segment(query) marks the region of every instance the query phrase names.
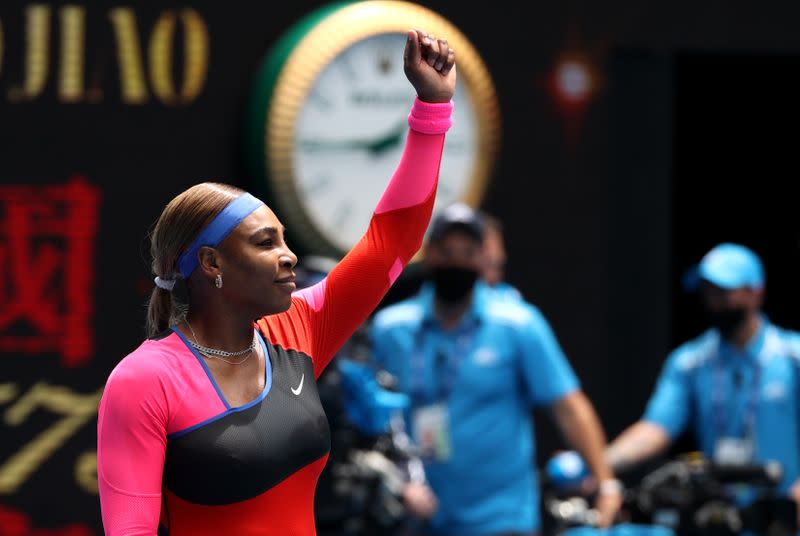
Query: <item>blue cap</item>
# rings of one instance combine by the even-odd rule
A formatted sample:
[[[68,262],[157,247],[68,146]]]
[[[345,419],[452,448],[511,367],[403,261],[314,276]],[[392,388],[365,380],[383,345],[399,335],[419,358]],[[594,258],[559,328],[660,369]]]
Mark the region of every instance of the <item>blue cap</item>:
[[[684,286],[690,290],[695,290],[703,279],[721,288],[730,290],[740,288],[762,288],[765,283],[765,277],[763,265],[759,257],[751,250],[744,246],[731,243],[724,243],[716,246],[705,255],[697,266],[693,267],[684,279]]]
[[[479,214],[471,207],[463,203],[458,202],[443,209],[434,216],[430,226],[428,238],[428,242],[438,242],[445,234],[454,229],[462,230],[477,241],[482,242],[484,238],[485,231],[483,222]]]

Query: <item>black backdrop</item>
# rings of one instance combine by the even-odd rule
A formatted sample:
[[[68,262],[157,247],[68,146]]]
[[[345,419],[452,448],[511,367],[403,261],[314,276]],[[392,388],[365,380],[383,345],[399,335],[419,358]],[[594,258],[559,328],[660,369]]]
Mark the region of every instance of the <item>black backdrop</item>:
[[[774,107],[766,118],[758,112],[771,101],[767,90],[757,99],[746,93],[725,101],[742,82],[741,65],[749,81],[778,71],[786,81],[800,51],[794,28],[800,8],[795,2],[757,6],[749,2],[552,2],[523,7],[514,3],[423,2],[457,24],[480,50],[495,80],[503,114],[503,146],[484,207],[505,221],[510,259],[508,278],[547,314],[611,435],[638,416],[668,347],[699,330],[699,318],[683,315],[692,305],[675,290],[680,271],[718,239],[743,239],[766,256],[769,273],[776,272],[769,305],[783,324],[800,326],[791,306],[797,242],[788,196],[794,163],[785,158],[765,168],[772,185],[744,203],[752,173],[730,174],[737,166],[731,130],[753,141],[752,131],[772,133],[787,116]],[[96,395],[112,366],[143,339],[144,304],[151,288],[145,233],[165,202],[192,183],[212,177],[248,187],[241,151],[241,131],[245,103],[256,67],[282,31],[322,2],[227,3],[198,0],[182,4],[161,3],[49,2],[51,25],[49,76],[41,92],[23,90],[26,14],[35,4],[5,0],[0,7],[0,393],[0,534],[27,534],[42,526],[77,535],[100,533],[96,494],[92,490]],[[198,95],[187,102],[171,102],[155,94],[146,45],[156,23],[188,6],[209,28],[208,71]],[[584,51],[598,68],[603,84],[568,138],[565,117],[544,84],[561,51]],[[59,13],[68,4],[85,10],[86,87],[77,102],[63,102],[69,91],[58,89]],[[113,33],[120,20],[132,15],[144,59],[144,93],[121,94]],[[724,226],[706,226],[709,216],[699,199],[713,199],[714,187],[705,182],[723,170],[735,185],[724,205],[712,204],[719,218],[741,207],[743,234],[724,234]],[[540,453],[547,454],[560,443],[545,419],[539,429]],[[767,217],[773,188],[786,217]],[[773,145],[760,135],[752,151],[770,151]],[[708,139],[711,145],[717,166],[707,164]],[[180,73],[182,48],[178,44],[175,69]],[[710,130],[699,137],[699,117]],[[717,92],[707,89],[727,75]]]
[[[748,245],[762,257],[768,269],[766,309],[771,319],[778,324],[798,328],[797,298],[800,294],[800,280],[797,269],[800,258],[800,228],[797,217],[794,177],[800,176],[800,164],[796,161],[794,146],[797,138],[791,133],[800,122],[800,104],[796,97],[800,88],[800,56],[730,53],[722,54],[696,53],[678,56],[676,78],[676,101],[679,112],[676,123],[676,167],[673,244],[676,252],[672,262],[677,284],[681,269],[700,256],[717,241],[733,241]],[[691,331],[702,321],[693,296],[679,293],[678,308],[685,313],[676,317],[672,332],[677,338]]]

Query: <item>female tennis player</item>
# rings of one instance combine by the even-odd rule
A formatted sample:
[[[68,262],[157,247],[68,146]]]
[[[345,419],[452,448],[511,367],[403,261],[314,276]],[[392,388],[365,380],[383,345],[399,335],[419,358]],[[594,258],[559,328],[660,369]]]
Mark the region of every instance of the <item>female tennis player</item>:
[[[296,293],[293,268],[298,260],[284,241],[284,229],[276,215],[258,199],[230,185],[202,183],[178,195],[165,207],[152,233],[153,270],[156,276],[148,314],[149,338],[118,364],[109,377],[98,412],[98,475],[103,523],[107,535],[301,535],[315,535],[313,500],[316,483],[330,450],[329,428],[317,394],[316,380],[337,350],[373,310],[420,245],[432,211],[445,133],[451,124],[452,100],[456,79],[455,56],[445,40],[412,29],[404,51],[404,71],[417,93],[409,117],[410,128],[403,156],[375,210],[365,235],[322,282]],[[185,280],[189,297],[187,309],[178,307],[171,293],[178,278]]]

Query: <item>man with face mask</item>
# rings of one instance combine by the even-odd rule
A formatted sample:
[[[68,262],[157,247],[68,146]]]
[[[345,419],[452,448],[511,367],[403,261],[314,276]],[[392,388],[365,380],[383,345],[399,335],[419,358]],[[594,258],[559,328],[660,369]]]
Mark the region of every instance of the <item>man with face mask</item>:
[[[703,257],[689,281],[691,287],[699,291],[709,319],[710,329],[676,349],[668,358],[642,419],[623,432],[607,449],[607,459],[618,473],[667,450],[670,445],[690,424],[699,447],[707,458],[723,464],[756,464],[777,460],[783,467],[781,490],[800,503],[799,465],[800,441],[800,393],[798,389],[798,359],[800,355],[800,335],[775,326],[760,312],[764,296],[765,277],[761,261],[752,251],[741,245],[726,243],[715,247]]]
[[[620,488],[603,457],[605,438],[598,420],[545,319],[538,310],[520,299],[508,300],[479,281],[484,264],[484,227],[478,215],[469,207],[459,204],[445,208],[433,221],[423,257],[430,279],[416,296],[377,313],[371,331],[375,362],[396,376],[400,390],[408,394],[413,404],[406,417],[412,436],[421,449],[430,488],[413,483],[406,488],[405,499],[410,512],[428,520],[425,533],[441,535],[530,535],[540,530],[531,409],[537,405],[549,407],[566,439],[585,457],[600,486],[597,503],[601,525],[609,525],[621,504]]]

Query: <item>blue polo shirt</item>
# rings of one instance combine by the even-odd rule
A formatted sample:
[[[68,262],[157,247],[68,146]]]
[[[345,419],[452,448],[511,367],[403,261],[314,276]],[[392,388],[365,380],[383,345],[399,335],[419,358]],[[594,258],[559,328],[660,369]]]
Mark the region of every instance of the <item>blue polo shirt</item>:
[[[492,287],[490,287],[496,297],[501,298],[512,300],[524,300],[521,294],[518,289],[508,283],[503,281],[498,283]]]
[[[717,440],[721,437],[749,438],[755,442],[755,462],[776,461],[783,465],[784,475],[780,488],[785,493],[798,477],[800,450],[800,397],[798,373],[800,360],[800,334],[776,327],[763,316],[760,328],[743,350],[728,344],[713,328],[678,348],[667,359],[643,419],[662,426],[672,439],[678,436],[690,425],[702,451],[709,459],[713,458]]]
[[[434,314],[433,289],[426,285],[417,296],[383,310],[376,315],[371,332],[375,361],[398,378],[400,390],[411,396],[413,409],[443,401],[449,412],[452,454],[446,462],[426,461],[427,478],[439,501],[439,509],[431,523],[431,529],[440,534],[480,535],[539,529],[538,496],[531,408],[537,405],[549,405],[579,388],[579,384],[550,327],[537,309],[521,300],[510,300],[478,282],[474,292],[471,308],[456,328],[449,331],[442,330]],[[453,358],[443,361],[443,352]]]

